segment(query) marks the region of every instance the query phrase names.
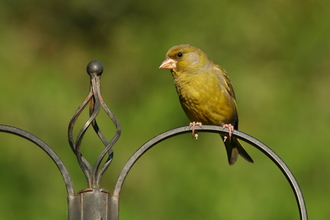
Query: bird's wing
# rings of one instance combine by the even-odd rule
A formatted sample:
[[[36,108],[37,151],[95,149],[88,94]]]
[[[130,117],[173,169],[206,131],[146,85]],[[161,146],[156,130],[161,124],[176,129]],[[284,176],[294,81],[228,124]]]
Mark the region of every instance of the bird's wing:
[[[225,88],[231,97],[233,102],[235,106],[236,112],[236,120],[234,125],[232,125],[236,128],[234,129],[238,129],[238,120],[237,105],[235,93],[229,77],[227,73],[221,66],[217,65],[216,66],[216,67],[220,72],[224,80],[224,84]]]
[[[234,90],[229,77],[226,71],[221,67],[217,65],[217,69],[218,68],[222,71],[220,71],[225,80],[224,79],[224,84],[226,89],[232,98],[235,100],[235,105],[236,103],[236,99],[235,95]]]

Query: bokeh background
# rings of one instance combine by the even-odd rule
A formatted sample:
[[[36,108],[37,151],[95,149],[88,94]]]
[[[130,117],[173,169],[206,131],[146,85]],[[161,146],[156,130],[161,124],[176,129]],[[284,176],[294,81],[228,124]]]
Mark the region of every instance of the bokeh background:
[[[145,142],[160,133],[189,123],[179,104],[170,71],[157,69],[169,48],[186,42],[202,49],[214,61],[226,69],[230,76],[236,92],[239,108],[240,130],[257,138],[273,149],[288,165],[298,180],[305,197],[310,219],[329,219],[330,215],[330,147],[330,113],[330,73],[330,2],[325,0],[217,1],[208,0],[200,1],[177,0],[159,1],[144,0],[74,1],[2,0],[0,4],[0,64],[1,68],[0,91],[0,123],[15,126],[26,130],[41,138],[57,152],[70,171],[77,191],[86,188],[86,182],[69,147],[67,140],[67,126],[72,115],[88,93],[89,79],[84,68],[92,60],[98,60],[105,66],[102,78],[102,94],[107,104],[119,119],[123,127],[121,139],[115,146],[115,159],[102,181],[102,187],[112,190],[120,170],[135,150]],[[298,209],[291,189],[284,177],[271,161],[253,147],[245,144],[246,149],[255,160],[255,164],[250,164],[241,159],[231,168],[227,163],[225,150],[218,135],[202,133],[198,142],[188,134],[177,136],[158,145],[141,158],[131,171],[122,189],[120,216],[122,220],[210,219],[299,219]],[[61,177],[54,164],[41,150],[28,142],[12,135],[1,133],[0,176],[0,215],[2,219],[67,219],[66,191]],[[88,132],[83,143],[83,154],[93,162],[103,147],[92,132]],[[98,120],[109,140],[115,131],[110,120],[102,113]],[[86,112],[77,124],[82,125],[88,116]]]

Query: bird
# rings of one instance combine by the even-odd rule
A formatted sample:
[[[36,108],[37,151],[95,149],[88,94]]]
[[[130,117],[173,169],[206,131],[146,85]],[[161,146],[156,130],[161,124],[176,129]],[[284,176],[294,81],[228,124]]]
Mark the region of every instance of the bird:
[[[173,47],[169,49],[164,60],[158,69],[169,69],[174,79],[174,83],[182,107],[185,113],[191,122],[190,125],[193,134],[197,139],[198,135],[195,131],[195,126],[210,125],[217,125],[229,129],[228,136],[220,134],[225,146],[229,165],[233,165],[237,160],[239,155],[249,162],[253,163],[253,160],[243,147],[237,138],[232,136],[234,129],[238,130],[238,116],[236,99],[232,84],[227,73],[222,67],[211,61],[203,51],[196,47],[186,44],[182,44]]]

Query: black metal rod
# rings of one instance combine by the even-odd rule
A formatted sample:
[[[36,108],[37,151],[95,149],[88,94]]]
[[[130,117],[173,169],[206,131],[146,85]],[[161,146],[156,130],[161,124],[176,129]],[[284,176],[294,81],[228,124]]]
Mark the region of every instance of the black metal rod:
[[[46,143],[37,137],[30,133],[24,130],[14,127],[6,125],[0,125],[0,131],[16,135],[24,138],[35,144],[45,151],[48,155],[54,162],[58,168],[64,180],[66,187],[66,188],[68,195],[72,196],[76,193],[75,192],[72,180],[70,175],[62,160],[59,157]]]
[[[300,187],[293,174],[283,160],[272,150],[264,144],[258,140],[251,136],[239,131],[235,130],[232,135],[250,144],[255,147],[262,152],[274,162],[279,168],[285,176],[290,184],[295,196],[298,206],[301,220],[307,220],[308,218],[307,211],[303,196]],[[186,133],[192,132],[189,126],[184,126],[186,127],[181,127],[170,130],[158,135],[147,142],[138,149],[130,158],[125,165],[120,174],[116,183],[115,188],[113,193],[113,197],[118,198],[117,202],[119,203],[119,198],[122,187],[126,177],[132,167],[139,158],[146,152],[154,146],[159,143],[173,136]],[[199,132],[210,132],[224,134],[228,133],[228,129],[224,129],[219,126],[203,125],[203,128],[196,127],[195,130]],[[115,205],[119,204],[112,204]]]
[[[83,137],[89,126],[91,122],[89,121],[88,120],[80,130],[77,136],[76,140],[74,140],[73,136],[73,132],[74,126],[79,116],[84,109],[88,104],[92,98],[92,92],[90,91],[88,95],[83,102],[78,108],[76,112],[74,114],[69,123],[68,130],[68,140],[72,150],[73,151],[84,174],[88,183],[88,186],[91,187],[92,183],[91,172],[92,168],[90,164],[88,162],[82,155],[80,151],[80,147]]]

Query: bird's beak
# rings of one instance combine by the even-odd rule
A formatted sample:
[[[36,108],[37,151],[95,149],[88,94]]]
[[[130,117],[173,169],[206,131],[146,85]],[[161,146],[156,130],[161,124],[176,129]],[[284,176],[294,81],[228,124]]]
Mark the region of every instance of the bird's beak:
[[[172,69],[176,68],[177,61],[176,61],[172,59],[168,58],[164,60],[160,66],[159,69]]]

